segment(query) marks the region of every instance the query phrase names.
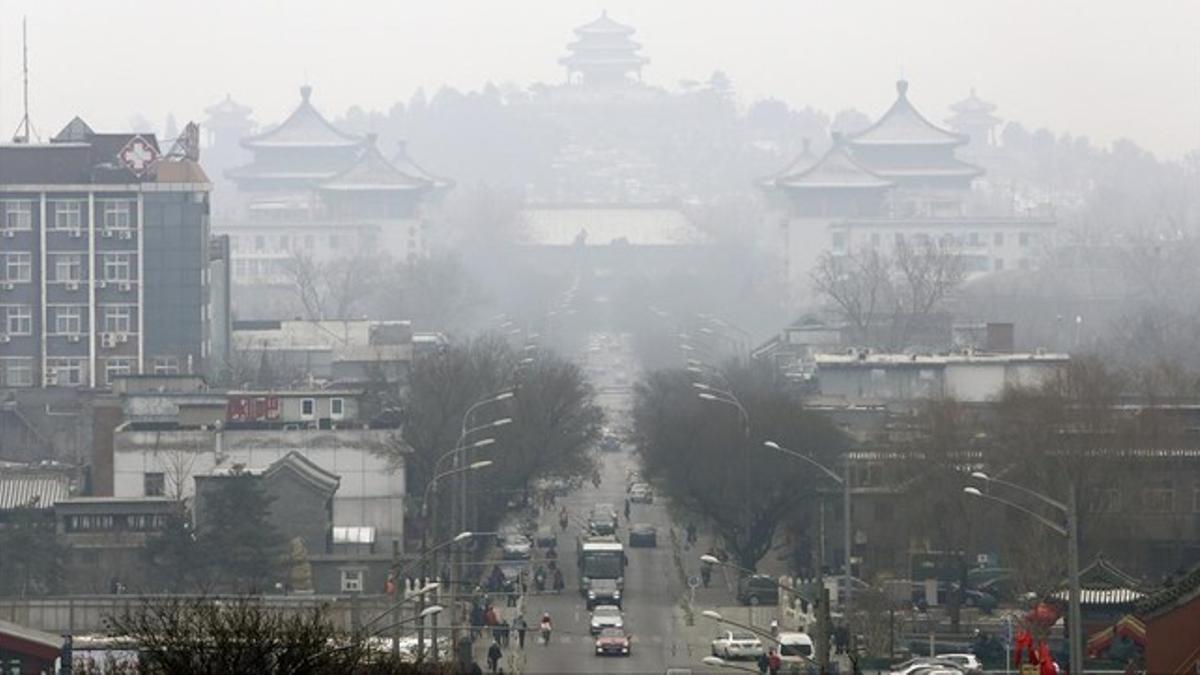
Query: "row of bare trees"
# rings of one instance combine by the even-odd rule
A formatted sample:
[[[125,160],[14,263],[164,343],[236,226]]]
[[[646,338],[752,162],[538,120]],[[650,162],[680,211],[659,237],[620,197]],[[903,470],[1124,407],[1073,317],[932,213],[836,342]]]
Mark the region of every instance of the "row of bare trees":
[[[890,252],[869,246],[840,256],[827,252],[820,257],[812,275],[813,289],[854,332],[856,343],[864,347],[897,350],[909,347],[950,296],[963,282],[965,275],[965,260],[958,247],[948,241],[930,238],[911,239],[898,237]]]

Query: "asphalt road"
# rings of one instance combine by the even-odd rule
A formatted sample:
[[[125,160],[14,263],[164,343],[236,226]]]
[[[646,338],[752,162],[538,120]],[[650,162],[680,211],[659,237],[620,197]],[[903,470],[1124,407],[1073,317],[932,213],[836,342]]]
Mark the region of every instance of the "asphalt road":
[[[633,504],[630,521],[655,525],[658,529],[658,548],[628,548],[628,523],[621,513],[618,536],[627,546],[628,564],[625,577],[624,608],[626,630],[634,636],[629,657],[599,657],[594,654],[594,643],[589,631],[590,614],[579,591],[575,547],[576,538],[582,534],[588,512],[595,503],[612,503],[620,513],[624,508],[626,471],[637,464],[626,447],[623,451],[601,453],[601,482],[598,488],[587,482],[583,488],[558,501],[558,509],[565,503],[572,516],[566,532],[559,530],[559,563],[564,571],[566,590],[560,594],[544,594],[527,596],[525,614],[532,629],[523,655],[514,653],[516,670],[527,673],[663,673],[669,665],[689,667],[684,657],[675,655],[674,610],[686,590],[673,564],[669,533],[671,525],[665,506],[660,502],[652,504]],[[594,383],[602,392],[601,402],[610,410],[608,425],[617,428],[629,422],[613,412],[629,405],[628,383],[636,376],[627,341],[610,335],[600,349],[590,349],[584,357]],[[538,644],[535,628],[543,611],[550,612],[555,629],[549,645]],[[542,524],[552,524],[558,530],[556,509],[547,509]]]

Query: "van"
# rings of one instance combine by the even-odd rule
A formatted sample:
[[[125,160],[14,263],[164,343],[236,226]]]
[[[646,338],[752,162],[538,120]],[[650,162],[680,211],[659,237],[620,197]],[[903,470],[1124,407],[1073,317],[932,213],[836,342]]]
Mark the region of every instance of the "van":
[[[779,653],[781,661],[785,664],[807,664],[811,662],[815,653],[813,641],[810,636],[802,632],[781,632],[776,636],[779,643]]]

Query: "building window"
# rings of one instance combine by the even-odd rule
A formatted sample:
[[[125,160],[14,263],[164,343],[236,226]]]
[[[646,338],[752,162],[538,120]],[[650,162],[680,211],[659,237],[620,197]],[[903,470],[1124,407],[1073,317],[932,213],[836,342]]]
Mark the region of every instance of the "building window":
[[[1169,513],[1173,511],[1174,491],[1169,481],[1162,481],[1157,484],[1143,489],[1142,498],[1143,511],[1150,513]]]
[[[286,235],[281,235],[279,238],[279,252],[288,252],[290,243],[289,237]]]
[[[110,282],[128,282],[132,280],[131,272],[132,268],[131,254],[125,253],[114,253],[103,255],[103,280]]]
[[[993,262],[995,271],[1000,271],[1004,270],[1004,260],[1001,258],[995,258]]]
[[[999,232],[994,234],[993,238],[993,242],[995,246],[1003,246],[1005,241],[1004,233]]]
[[[54,333],[60,335],[79,335],[83,332],[82,328],[83,324],[82,318],[84,309],[80,306],[58,306],[51,309],[54,317]]]
[[[260,235],[255,237],[255,251],[259,252],[263,252],[266,248],[265,237]]]
[[[341,419],[344,414],[344,399],[340,398],[331,399],[331,417],[335,419]]]
[[[31,254],[23,252],[4,254],[3,261],[3,271],[4,275],[2,280],[11,283],[27,283],[31,281],[32,275],[32,269]]]
[[[834,251],[841,252],[846,250],[846,234],[843,232],[836,232],[832,234],[832,247]]]
[[[329,235],[329,249],[337,249],[339,245],[339,237],[336,235]]]
[[[304,239],[304,245],[305,249],[309,250],[313,250],[315,243],[315,239],[313,235],[306,235]]]
[[[981,240],[980,233],[976,232],[971,232],[968,236],[968,242],[971,247],[976,247],[981,245]]]
[[[302,418],[309,419],[313,418],[315,415],[315,399],[306,398],[301,400],[301,414]]]
[[[127,334],[133,332],[133,311],[131,306],[123,305],[117,306],[106,306],[102,307],[103,315],[103,331],[109,333],[123,333]]]
[[[179,373],[179,361],[177,357],[171,356],[160,356],[153,359],[152,368],[153,373],[157,375],[174,375]]]
[[[46,386],[79,386],[84,383],[85,365],[85,358],[49,358],[47,361]]]
[[[80,282],[83,278],[83,259],[81,254],[53,254],[54,281],[63,282]]]
[[[128,357],[116,357],[106,359],[105,364],[105,384],[111,386],[114,382],[115,378],[121,376],[133,374],[135,359]]]
[[[1028,247],[1031,243],[1032,238],[1030,234],[1025,232],[1021,232],[1018,236],[1019,245],[1022,247]]]
[[[3,329],[7,336],[27,336],[32,334],[32,307],[28,305],[10,305],[1,307],[0,312],[4,317]]]
[[[7,200],[0,203],[0,230],[10,231],[23,230],[30,230],[32,226],[32,200]]]
[[[343,569],[341,572],[341,591],[344,593],[360,593],[363,589],[363,579],[364,575],[362,570],[351,570]]]
[[[79,200],[57,200],[52,202],[53,214],[53,229],[60,230],[80,231],[82,224],[82,202]]]
[[[165,496],[165,475],[161,472],[145,472],[143,478],[144,496]]]
[[[102,202],[102,221],[104,229],[109,230],[128,230],[132,228],[132,210],[130,200],[125,200],[106,200]]]
[[[0,359],[0,385],[7,387],[33,387],[33,357],[6,357]]]

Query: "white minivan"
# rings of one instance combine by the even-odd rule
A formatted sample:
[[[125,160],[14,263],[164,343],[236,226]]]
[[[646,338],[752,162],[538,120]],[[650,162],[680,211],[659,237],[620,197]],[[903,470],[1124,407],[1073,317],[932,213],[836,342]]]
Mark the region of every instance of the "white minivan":
[[[807,664],[812,662],[815,653],[813,641],[810,636],[802,632],[791,632],[781,631],[777,636],[780,658],[783,664]],[[783,672],[787,672],[786,666]]]

